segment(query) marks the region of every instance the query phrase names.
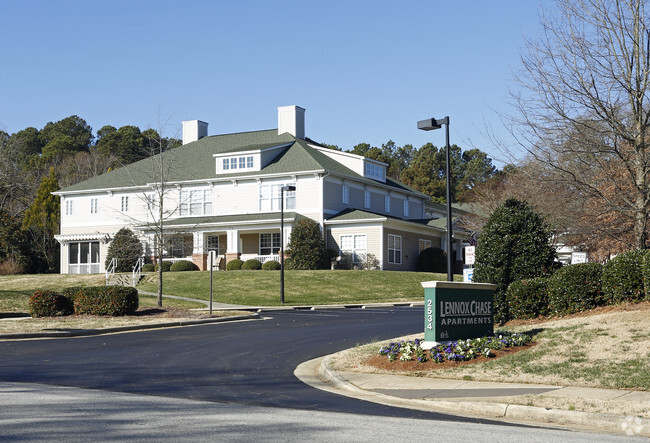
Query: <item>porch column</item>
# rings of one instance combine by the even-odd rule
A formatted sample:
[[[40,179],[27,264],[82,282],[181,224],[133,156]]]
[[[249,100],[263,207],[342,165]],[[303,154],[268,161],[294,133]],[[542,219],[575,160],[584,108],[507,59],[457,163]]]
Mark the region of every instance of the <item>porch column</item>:
[[[229,261],[241,258],[241,252],[239,249],[239,233],[237,229],[231,229],[226,232],[227,238],[227,245],[225,257],[226,261],[226,265]]]
[[[193,232],[193,248],[192,259],[193,263],[197,265],[200,270],[207,270],[207,255],[204,250],[204,237],[203,232]]]

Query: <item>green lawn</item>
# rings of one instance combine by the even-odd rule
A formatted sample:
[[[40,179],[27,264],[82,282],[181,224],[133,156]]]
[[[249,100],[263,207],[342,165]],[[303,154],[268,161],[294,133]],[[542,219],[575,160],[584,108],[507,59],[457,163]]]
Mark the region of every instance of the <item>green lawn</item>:
[[[424,299],[424,291],[420,283],[424,281],[439,280],[446,280],[446,274],[385,271],[359,271],[337,270],[297,271],[285,271],[285,304],[292,305],[323,304],[349,304],[381,302],[419,301]],[[280,273],[276,271],[263,271],[219,271],[213,273],[213,301],[232,304],[269,306],[280,305]],[[210,292],[210,271],[195,271],[193,272],[165,272],[163,279],[163,293],[166,294],[208,300]],[[137,287],[146,291],[157,292],[157,274],[150,274]],[[462,281],[462,276],[456,276],[458,281]]]

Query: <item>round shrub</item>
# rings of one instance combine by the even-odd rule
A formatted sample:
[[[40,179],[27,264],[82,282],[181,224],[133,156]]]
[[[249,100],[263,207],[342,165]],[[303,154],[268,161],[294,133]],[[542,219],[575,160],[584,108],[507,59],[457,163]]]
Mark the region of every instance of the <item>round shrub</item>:
[[[242,270],[261,270],[262,268],[262,264],[259,260],[255,259],[249,259],[244,262],[241,267]]]
[[[29,300],[30,314],[31,312],[32,317],[40,317],[63,316],[71,315],[74,311],[73,303],[71,299],[59,293],[48,290],[38,290],[33,293]]]
[[[118,286],[98,286],[82,288],[78,291],[74,299],[74,310],[76,314],[87,314],[105,316],[120,316],[133,314],[138,309],[138,292],[135,288]]]
[[[142,268],[142,272],[154,272],[156,268],[155,267],[153,264],[149,263],[145,264],[144,264]]]
[[[583,263],[563,267],[550,277],[548,290],[549,294],[549,315],[565,315],[591,309],[603,304],[602,290],[602,286],[601,282],[603,270],[603,266],[598,263]]]
[[[115,269],[116,272],[131,272],[139,259],[143,254],[143,248],[142,244],[136,235],[129,228],[121,228],[114,236],[108,248],[105,265],[107,268],[113,257],[117,259],[117,265]]]
[[[612,259],[604,265],[602,277],[602,289],[604,300],[604,304],[618,304],[624,302],[634,302],[642,300],[645,295],[642,267],[643,267],[646,254],[645,250],[633,250],[621,254]]]
[[[199,270],[198,266],[192,262],[187,260],[182,260],[174,262],[170,267],[169,270],[173,272],[184,271],[194,271]]]
[[[280,270],[281,265],[278,261],[274,260],[268,260],[262,265],[262,269],[265,270]]]
[[[169,272],[171,267],[173,263],[169,261],[162,261],[162,271],[165,272]],[[159,266],[157,264],[155,267],[155,271],[157,271],[159,270]]]
[[[226,269],[229,270],[241,270],[242,266],[244,262],[239,259],[235,259],[228,262],[227,261]]]
[[[515,319],[529,319],[547,315],[548,311],[548,302],[549,298],[548,291],[548,278],[541,277],[524,280],[514,281],[508,287],[506,293],[506,301],[508,305],[510,316]]]
[[[423,250],[419,255],[417,264],[419,272],[427,272],[446,273],[447,271],[446,252],[439,248],[435,247],[431,247]]]

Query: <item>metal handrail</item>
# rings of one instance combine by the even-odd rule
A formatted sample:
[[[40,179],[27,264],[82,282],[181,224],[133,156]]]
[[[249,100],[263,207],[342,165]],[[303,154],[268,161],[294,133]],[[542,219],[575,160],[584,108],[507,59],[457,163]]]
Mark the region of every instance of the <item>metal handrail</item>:
[[[143,264],[144,266],[144,257],[140,257],[136,263],[133,269],[132,276],[132,286],[135,287],[141,275]]]
[[[108,285],[111,278],[115,273],[115,269],[117,265],[117,258],[113,257],[109,263],[105,273],[106,283],[106,285]]]

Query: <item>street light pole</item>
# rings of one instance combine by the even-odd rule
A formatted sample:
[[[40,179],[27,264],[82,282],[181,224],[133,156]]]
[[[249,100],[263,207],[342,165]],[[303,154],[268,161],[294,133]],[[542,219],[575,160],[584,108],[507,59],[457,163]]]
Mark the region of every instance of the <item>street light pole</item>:
[[[280,259],[280,269],[281,273],[280,286],[280,298],[281,304],[284,304],[284,191],[290,192],[296,190],[296,187],[291,185],[286,185],[281,187],[281,224]]]
[[[440,129],[444,123],[446,131],[446,202],[447,224],[447,233],[446,237],[447,247],[447,281],[453,281],[452,254],[453,256],[452,237],[451,192],[450,150],[449,137],[449,118],[448,116],[442,119],[438,119],[432,118],[424,120],[418,121],[417,124],[418,129],[427,131]]]

